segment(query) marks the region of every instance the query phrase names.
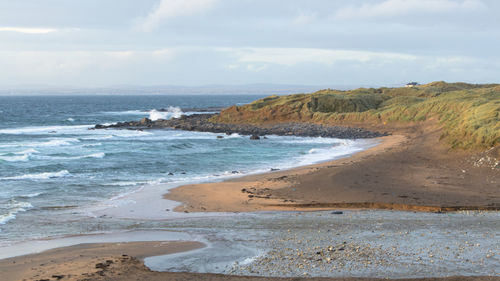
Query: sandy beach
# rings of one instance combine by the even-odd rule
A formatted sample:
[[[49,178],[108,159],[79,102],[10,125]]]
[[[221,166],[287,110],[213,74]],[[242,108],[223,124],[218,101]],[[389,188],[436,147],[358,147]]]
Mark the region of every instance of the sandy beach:
[[[104,272],[118,277],[124,274],[123,269],[130,264],[142,264],[141,260],[147,257],[176,253],[200,248],[204,246],[201,242],[166,242],[158,241],[156,242],[101,243],[89,244],[82,244],[54,249],[35,254],[11,258],[0,260],[0,275],[2,281],[33,280],[96,280],[100,278],[104,278]]]
[[[193,212],[206,212],[217,211],[238,212],[272,210],[312,210],[353,208],[386,209],[433,212],[441,212],[463,210],[500,210],[500,173],[488,167],[477,167],[472,164],[479,156],[458,150],[452,150],[440,141],[440,129],[435,126],[415,126],[398,130],[400,134],[379,138],[380,144],[350,157],[319,164],[287,170],[247,176],[222,182],[182,186],[170,191],[165,198],[184,203],[175,210]]]

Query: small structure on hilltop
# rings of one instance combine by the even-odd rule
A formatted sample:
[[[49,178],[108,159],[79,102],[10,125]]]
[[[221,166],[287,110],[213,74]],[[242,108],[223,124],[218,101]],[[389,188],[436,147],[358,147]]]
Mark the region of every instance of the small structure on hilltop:
[[[419,83],[417,82],[410,82],[406,84],[405,87],[409,88],[411,87],[415,87],[419,85]]]

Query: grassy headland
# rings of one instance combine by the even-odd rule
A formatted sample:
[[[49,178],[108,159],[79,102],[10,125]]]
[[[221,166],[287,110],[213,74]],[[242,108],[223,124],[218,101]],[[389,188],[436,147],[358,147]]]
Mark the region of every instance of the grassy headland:
[[[374,128],[387,128],[388,131],[401,124],[421,124],[438,121],[442,129],[441,138],[445,139],[452,148],[475,149],[481,149],[495,147],[500,145],[500,84],[477,84],[434,82],[428,84],[410,88],[363,88],[345,91],[327,89],[308,94],[298,94],[283,96],[271,96],[243,106],[234,106],[223,110],[219,116],[213,117],[213,122],[234,123],[267,124],[286,122],[310,122],[331,125],[340,125],[361,127],[369,129]]]

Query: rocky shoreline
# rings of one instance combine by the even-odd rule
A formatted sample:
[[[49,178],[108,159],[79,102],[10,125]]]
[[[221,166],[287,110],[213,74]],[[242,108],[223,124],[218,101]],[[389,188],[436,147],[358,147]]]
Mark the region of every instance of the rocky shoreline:
[[[374,138],[389,135],[386,133],[374,132],[358,128],[335,126],[326,126],[317,124],[305,123],[281,123],[268,126],[258,126],[247,124],[214,123],[208,120],[216,114],[197,114],[193,115],[184,115],[179,118],[175,118],[168,120],[159,120],[153,121],[145,117],[139,121],[121,122],[110,125],[96,125],[93,129],[106,129],[110,128],[117,129],[145,130],[150,129],[173,129],[193,131],[219,133],[229,135],[236,133],[243,135],[250,135],[252,139],[260,139],[260,137],[267,135],[275,135],[284,136],[289,135],[305,137],[325,137],[345,139]]]

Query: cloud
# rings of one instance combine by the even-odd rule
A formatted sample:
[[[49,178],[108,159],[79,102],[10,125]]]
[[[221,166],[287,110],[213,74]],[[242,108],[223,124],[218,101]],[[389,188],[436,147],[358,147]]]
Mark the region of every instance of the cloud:
[[[237,63],[251,65],[251,69],[260,69],[257,64],[264,66],[264,64],[275,64],[285,66],[293,66],[302,63],[312,63],[332,65],[340,61],[351,61],[364,63],[376,60],[388,61],[405,61],[414,60],[418,57],[412,55],[397,53],[348,50],[325,49],[307,48],[217,48],[218,51],[227,53],[235,59]]]
[[[49,28],[38,28],[20,27],[0,27],[0,32],[4,31],[5,32],[13,32],[31,34],[45,34],[55,32],[57,31],[57,29]]]
[[[218,0],[161,0],[157,6],[145,17],[140,19],[136,29],[143,31],[151,31],[158,27],[163,21],[174,18],[188,16],[203,12],[211,8]]]
[[[334,18],[338,20],[352,20],[375,19],[387,17],[402,16],[414,14],[430,13],[435,14],[443,13],[468,12],[480,9],[485,7],[481,0],[461,0],[457,1],[453,0],[387,0],[374,4],[364,4],[360,6],[356,6],[352,5],[341,8],[335,13]]]

